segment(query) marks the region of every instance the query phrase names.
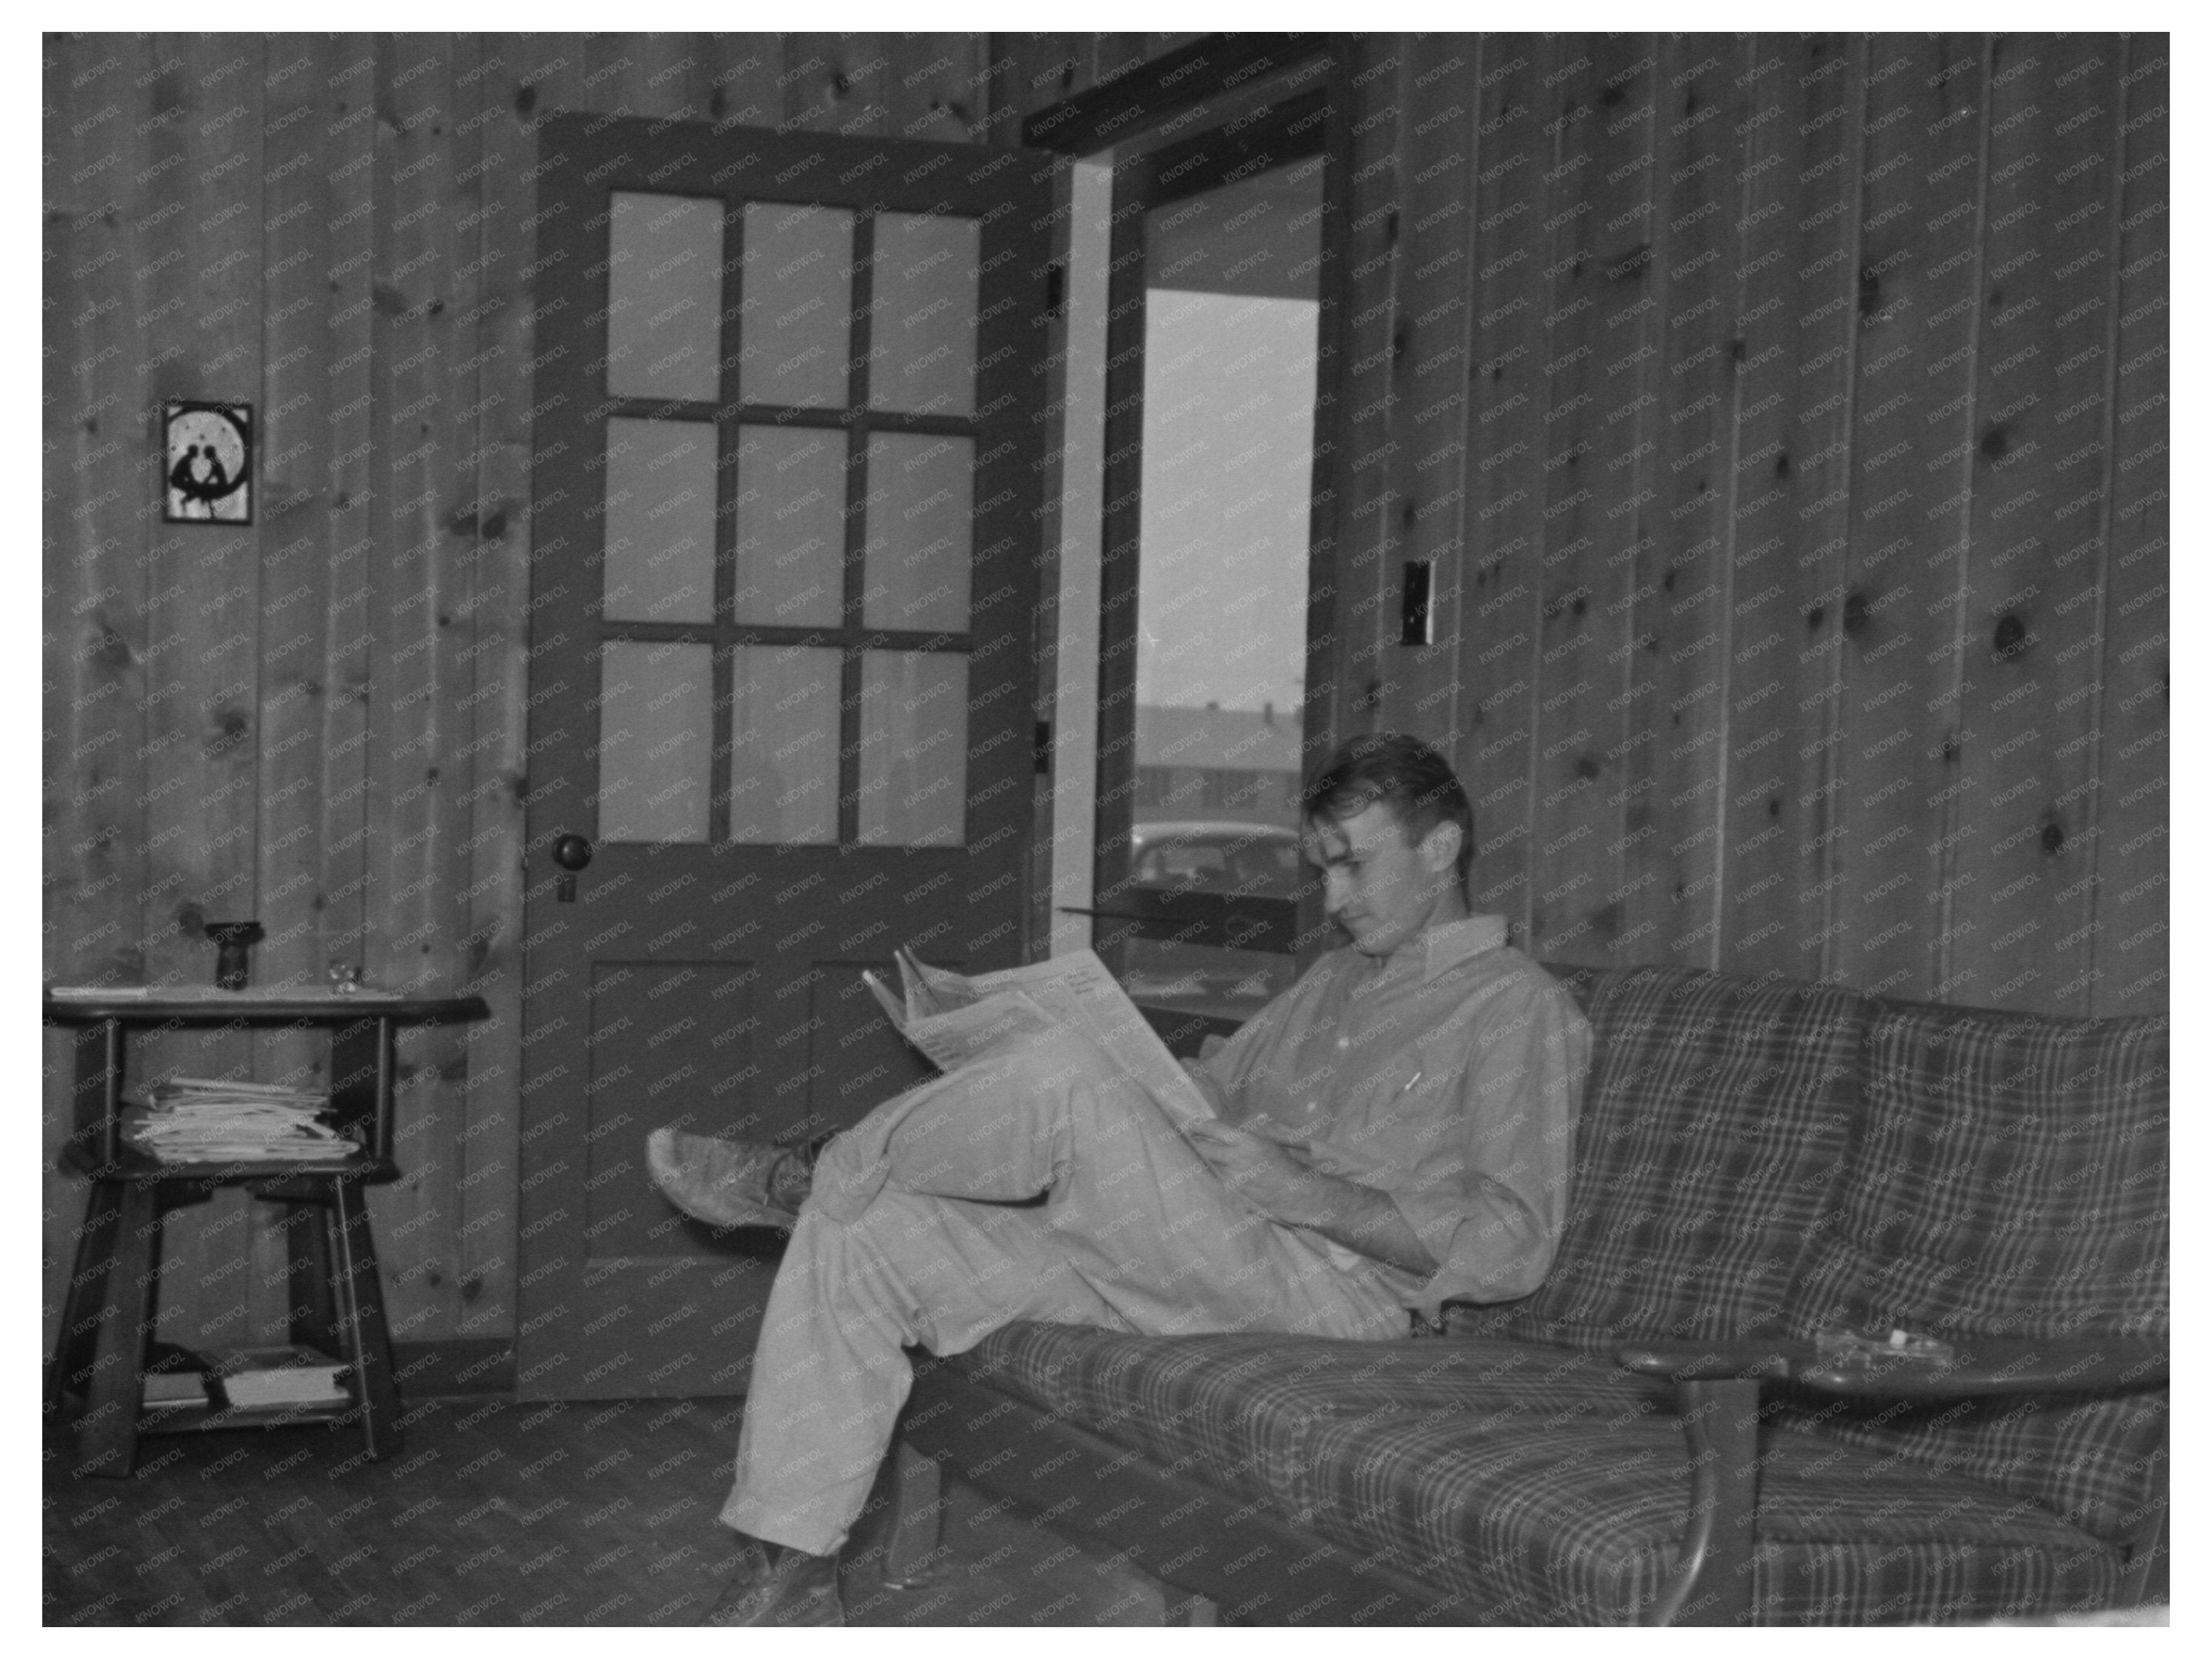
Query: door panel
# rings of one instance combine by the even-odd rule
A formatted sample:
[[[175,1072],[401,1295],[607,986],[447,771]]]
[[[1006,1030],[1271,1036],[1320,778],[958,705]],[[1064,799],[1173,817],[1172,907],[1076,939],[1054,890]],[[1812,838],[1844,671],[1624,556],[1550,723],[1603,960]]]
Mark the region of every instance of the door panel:
[[[616,418],[607,421],[603,586],[605,617],[612,621],[712,622],[714,599],[715,432],[711,422]]]
[[[719,310],[725,215],[721,201],[697,197],[617,191],[609,194],[609,296],[606,339],[608,392],[618,396],[713,402],[720,396]]]
[[[658,1124],[782,1141],[843,1126],[924,1074],[859,980],[903,943],[945,964],[984,970],[1018,960],[1029,883],[1042,417],[1042,346],[1052,162],[1025,153],[562,116],[544,130],[538,291],[520,1380],[528,1395],[568,1397],[741,1391],[776,1254],[772,1235],[724,1235],[673,1214],[644,1174],[642,1139]],[[589,863],[564,871],[552,855],[566,836],[589,838]]]
[[[872,343],[871,401],[877,409],[960,416],[973,414],[981,229],[976,220],[952,216],[884,213],[876,220],[875,292],[878,314],[898,325],[878,330]]]
[[[851,323],[855,215],[839,209],[775,202],[750,202],[744,206],[741,340],[738,365],[742,397],[754,404],[830,409],[843,401],[848,385],[847,348]]]
[[[975,447],[972,439],[926,434],[892,434],[873,436],[867,449],[869,533],[863,554],[863,619],[870,627],[957,631],[968,627],[971,562]]]
[[[708,837],[713,649],[705,643],[610,641],[602,647],[599,696],[598,840],[603,842],[705,842]]]
[[[848,438],[842,433],[755,425],[741,427],[738,455],[736,617],[741,622],[783,626],[836,626],[842,615],[845,492]]]

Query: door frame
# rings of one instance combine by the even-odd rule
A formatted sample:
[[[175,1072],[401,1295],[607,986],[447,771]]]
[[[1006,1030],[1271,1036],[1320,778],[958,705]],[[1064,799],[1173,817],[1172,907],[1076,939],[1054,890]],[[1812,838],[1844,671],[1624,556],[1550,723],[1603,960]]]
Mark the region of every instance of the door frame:
[[[1143,423],[1144,280],[1141,212],[1232,180],[1264,154],[1273,166],[1318,155],[1322,160],[1320,305],[1310,522],[1302,762],[1329,751],[1364,700],[1339,695],[1336,586],[1345,524],[1340,455],[1351,453],[1346,276],[1351,244],[1352,38],[1341,34],[1209,37],[1032,115],[1023,126],[1024,144],[1089,158],[1114,145],[1100,556],[1095,798],[1089,854],[1095,949],[1118,969],[1123,941],[1136,935],[1230,945],[1218,906],[1178,908],[1171,895],[1146,895],[1143,920],[1113,915],[1124,905],[1135,780],[1135,639]],[[1144,138],[1171,118],[1219,99],[1241,99],[1195,132],[1147,146]],[[1302,962],[1316,954],[1328,931],[1317,894],[1300,901],[1295,920]],[[1159,1017],[1171,1046],[1188,1046],[1220,1023],[1194,1016]]]

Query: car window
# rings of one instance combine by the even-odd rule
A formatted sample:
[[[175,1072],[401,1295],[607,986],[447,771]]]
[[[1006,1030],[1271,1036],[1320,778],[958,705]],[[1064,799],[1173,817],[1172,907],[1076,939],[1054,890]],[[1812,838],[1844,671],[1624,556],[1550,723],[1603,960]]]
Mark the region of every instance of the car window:
[[[1217,846],[1184,842],[1170,842],[1146,856],[1143,865],[1143,878],[1158,884],[1224,886],[1228,866],[1224,850]]]
[[[1134,878],[1139,885],[1242,894],[1248,896],[1295,897],[1304,873],[1297,843],[1289,836],[1255,836],[1248,832],[1227,830],[1201,835],[1188,835],[1141,847],[1133,864]]]
[[[1295,896],[1301,871],[1301,857],[1296,842],[1266,841],[1255,842],[1238,850],[1234,875],[1237,884],[1259,893],[1283,896]]]
[[[1194,910],[1222,909],[1239,930],[1248,930],[1256,921],[1286,930],[1285,918],[1273,913],[1288,908],[1308,878],[1295,834],[1279,827],[1257,823],[1157,822],[1135,826],[1131,853],[1132,881],[1170,909],[1188,900]],[[1296,960],[1289,950],[1140,936],[1127,939],[1124,947],[1124,987],[1141,1006],[1168,1012],[1193,1012],[1242,1021],[1288,987],[1296,975]]]

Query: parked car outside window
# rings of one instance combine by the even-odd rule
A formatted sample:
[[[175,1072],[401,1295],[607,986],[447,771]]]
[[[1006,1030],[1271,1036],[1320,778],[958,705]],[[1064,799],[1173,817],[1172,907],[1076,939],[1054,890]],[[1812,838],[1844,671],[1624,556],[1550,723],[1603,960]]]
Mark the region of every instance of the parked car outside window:
[[[1132,830],[1130,888],[1162,910],[1171,910],[1176,898],[1204,896],[1228,902],[1224,919],[1229,929],[1285,936],[1293,929],[1296,901],[1308,878],[1296,832],[1280,826],[1231,821],[1172,820],[1139,823]],[[1152,937],[1135,937],[1125,945],[1123,978],[1129,995],[1140,1005],[1243,1020],[1295,980],[1296,960],[1288,951]]]

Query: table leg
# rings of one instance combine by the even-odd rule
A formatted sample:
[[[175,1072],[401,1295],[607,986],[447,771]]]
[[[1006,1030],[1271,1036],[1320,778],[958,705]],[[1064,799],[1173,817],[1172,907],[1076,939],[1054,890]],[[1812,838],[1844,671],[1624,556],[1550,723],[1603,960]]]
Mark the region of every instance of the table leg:
[[[942,1467],[933,1458],[913,1449],[896,1438],[885,1463],[884,1479],[891,1498],[882,1575],[886,1585],[906,1586],[921,1583],[940,1557],[946,1496]]]
[[[390,1018],[364,1018],[331,1030],[330,1084],[332,1120],[343,1130],[356,1137],[363,1150],[380,1158],[390,1158],[392,1148],[393,1094],[397,1084],[394,1025]]]
[[[127,1476],[135,1460],[144,1355],[153,1323],[159,1267],[161,1204],[153,1184],[120,1182],[97,1183],[117,1188],[118,1212],[114,1243],[101,1287],[99,1317],[87,1407],[76,1426],[79,1474]]]
[[[107,1278],[112,1267],[120,1221],[121,1183],[94,1182],[88,1189],[85,1218],[78,1234],[74,1265],[46,1381],[45,1401],[50,1408],[61,1407],[69,1394],[84,1392],[92,1364]]]
[[[95,1167],[106,1170],[115,1164],[119,1146],[120,1099],[126,1043],[123,1020],[110,1018],[77,1030],[75,1042],[75,1077],[72,1092],[72,1148]]]
[[[319,1194],[311,1201],[283,1201],[283,1227],[289,1263],[289,1340],[338,1359],[347,1358],[342,1334],[330,1234],[332,1205]]]
[[[333,1201],[328,1224],[330,1244],[336,1261],[330,1279],[337,1292],[339,1334],[345,1355],[354,1365],[361,1410],[364,1452],[373,1460],[386,1456],[398,1449],[400,1404],[394,1379],[388,1331],[364,1191],[357,1182],[335,1178],[331,1183]]]

